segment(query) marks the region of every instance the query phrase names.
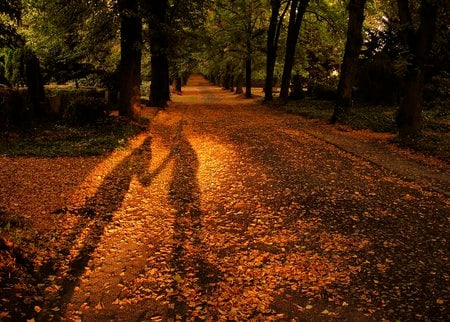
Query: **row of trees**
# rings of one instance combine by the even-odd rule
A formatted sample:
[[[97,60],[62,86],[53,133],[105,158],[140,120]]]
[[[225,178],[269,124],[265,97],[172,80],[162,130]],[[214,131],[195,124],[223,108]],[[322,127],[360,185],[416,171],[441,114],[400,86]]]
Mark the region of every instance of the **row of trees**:
[[[237,0],[233,1],[219,1],[214,10],[214,17],[211,21],[216,51],[206,69],[212,79],[223,79],[225,88],[233,88],[227,83],[234,78],[239,82],[242,65],[249,66],[252,60],[261,65],[260,56],[265,55],[264,93],[266,102],[273,100],[273,85],[281,78],[279,98],[284,101],[288,99],[292,82],[293,69],[311,89],[320,82],[337,85],[335,110],[331,118],[332,123],[344,120],[351,111],[354,90],[361,78],[358,68],[361,64],[361,58],[388,57],[387,62],[391,74],[383,77],[394,76],[398,81],[388,90],[402,93],[396,120],[401,140],[413,137],[420,132],[422,121],[422,95],[425,82],[433,76],[430,68],[440,55],[448,55],[448,2],[433,0],[355,0],[342,1],[284,0],[259,1]],[[246,97],[251,96],[251,78],[246,68]],[[333,74],[339,74],[338,84],[332,84]],[[444,28],[446,34],[437,32],[437,24]],[[448,64],[440,65],[448,74]],[[250,5],[261,9],[245,10]],[[226,37],[216,37],[225,32],[231,40]],[[235,23],[235,20],[249,23]],[[265,30],[263,37],[259,30]],[[385,95],[385,91],[378,94]]]
[[[151,104],[163,108],[169,99],[169,80],[187,73],[192,64],[191,59],[181,59],[185,54],[184,44],[189,43],[194,37],[191,30],[202,24],[206,6],[206,0],[187,1],[95,0],[64,1],[60,0],[8,0],[0,4],[0,64],[3,68],[3,83],[18,85],[28,83],[23,77],[9,77],[7,66],[14,66],[16,76],[26,69],[26,63],[21,59],[11,58],[19,56],[19,52],[29,51],[36,54],[40,59],[43,79],[47,82],[54,81],[61,83],[74,80],[78,86],[79,79],[95,84],[102,83],[118,93],[119,114],[133,118],[139,118],[141,91],[141,80],[151,80],[150,93]]]
[[[403,95],[398,111],[397,120],[400,136],[406,138],[419,132],[421,124],[421,97],[425,83],[430,77],[430,65],[435,73],[438,68],[448,71],[448,63],[441,57],[448,54],[448,3],[437,0],[196,0],[157,0],[153,1],[133,0],[68,0],[4,0],[0,6],[0,47],[27,47],[40,58],[44,80],[64,81],[82,79],[97,79],[120,93],[118,102],[120,114],[135,118],[139,115],[141,80],[151,79],[150,100],[153,105],[164,108],[170,98],[169,83],[172,79],[178,79],[194,70],[200,71],[228,89],[242,92],[245,83],[245,96],[252,97],[252,83],[255,79],[263,81],[266,102],[274,99],[273,84],[280,84],[280,98],[284,101],[289,98],[293,74],[300,87],[308,85],[309,90],[317,90],[321,87],[337,87],[335,110],[331,120],[337,122],[345,118],[351,110],[355,85],[362,79],[357,73],[362,59],[376,61],[383,56],[399,81],[395,86]]]
[[[406,65],[402,75],[403,95],[398,111],[396,120],[399,131],[399,138],[406,139],[419,134],[422,121],[422,97],[425,83],[426,65],[432,63],[429,59],[436,30],[436,23],[440,1],[428,0],[423,0],[418,3],[411,0],[395,0],[397,18],[397,28],[396,33],[399,37],[404,61]],[[364,7],[367,0],[351,0],[348,7],[349,13],[347,40],[341,74],[337,91],[337,101],[332,121],[335,122],[347,115],[352,104],[352,87],[356,79],[359,55],[363,43],[362,30],[364,19]]]

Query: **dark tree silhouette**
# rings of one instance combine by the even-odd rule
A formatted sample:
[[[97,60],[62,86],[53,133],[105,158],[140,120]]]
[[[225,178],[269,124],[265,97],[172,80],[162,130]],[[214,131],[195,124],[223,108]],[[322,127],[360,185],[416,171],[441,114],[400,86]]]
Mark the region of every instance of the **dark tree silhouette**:
[[[280,0],[270,0],[271,8],[271,16],[268,30],[267,35],[267,45],[266,68],[266,75],[264,91],[265,93],[264,101],[271,101],[273,98],[273,93],[272,89],[274,81],[274,71],[276,60],[279,39],[281,32],[281,28],[283,23],[284,17],[289,7],[291,0],[284,1]],[[285,3],[285,7],[281,13],[280,12],[283,3]]]
[[[364,20],[364,9],[366,0],[351,0],[348,5],[349,16],[347,32],[347,38],[343,62],[341,69],[341,73],[338,86],[336,103],[331,122],[335,123],[347,115],[352,105],[352,90],[357,74],[359,56],[363,42],[362,32],[362,28]]]
[[[420,20],[419,27],[415,30],[412,17],[411,8],[409,0],[397,0],[398,10],[401,27],[401,31],[404,47],[408,50],[407,61],[407,68],[403,77],[403,82],[404,92],[397,114],[396,121],[399,131],[399,138],[402,140],[409,140],[420,133],[422,124],[422,99],[424,84],[424,79],[425,67],[432,45],[435,33],[437,10],[437,2],[428,0],[421,1],[421,6],[419,10],[419,14]]]
[[[167,18],[168,2],[167,0],[156,0],[154,1],[147,1],[143,2],[149,24],[151,60],[151,68],[152,72],[150,90],[150,100],[151,104],[160,108],[165,108],[170,98],[169,82],[170,84],[168,55],[169,41]]]
[[[119,69],[119,115],[126,116],[136,119],[140,116],[140,99],[141,67],[142,27],[142,20],[139,11],[139,0],[120,0],[118,4],[121,20],[121,57]]]
[[[280,98],[284,100],[288,100],[290,83],[295,56],[296,47],[302,21],[310,0],[292,0],[291,5],[289,22],[287,38],[286,45],[286,52],[285,56],[281,87],[280,92]]]

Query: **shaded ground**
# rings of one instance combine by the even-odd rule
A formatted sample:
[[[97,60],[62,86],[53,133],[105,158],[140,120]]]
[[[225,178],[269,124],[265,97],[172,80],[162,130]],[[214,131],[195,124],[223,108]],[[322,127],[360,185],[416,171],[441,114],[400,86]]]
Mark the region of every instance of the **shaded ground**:
[[[126,321],[217,320],[295,321],[449,320],[449,235],[448,164],[415,154],[405,154],[386,145],[387,138],[364,132],[344,132],[329,126],[261,106],[257,100],[247,100],[206,84],[201,78],[193,78],[181,96],[176,96],[168,109],[157,114],[147,111],[151,117],[150,130],[137,136],[127,149],[118,150],[104,158],[64,158],[58,159],[0,158],[2,184],[0,195],[3,214],[21,214],[25,219],[21,225],[34,229],[23,257],[32,259],[35,270],[17,269],[8,276],[2,276],[0,318],[7,320]]]

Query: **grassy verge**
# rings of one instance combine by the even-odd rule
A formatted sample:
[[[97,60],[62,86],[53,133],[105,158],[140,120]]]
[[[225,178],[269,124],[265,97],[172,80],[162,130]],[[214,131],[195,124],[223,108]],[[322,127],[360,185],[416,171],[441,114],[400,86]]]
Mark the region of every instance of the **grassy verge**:
[[[407,143],[407,147],[431,155],[435,156],[445,161],[450,161],[450,112],[441,108],[425,110],[423,114],[423,131],[422,135]],[[396,106],[380,105],[375,106],[356,103],[347,119],[344,123],[354,129],[368,129],[374,132],[389,133],[396,133],[397,129],[395,123]],[[333,113],[334,101],[319,100],[306,98],[302,100],[288,102],[284,107],[287,112],[303,116],[307,118],[318,119],[328,121]],[[276,100],[273,105],[281,105]]]
[[[32,129],[25,132],[5,132],[0,139],[0,154],[8,156],[60,157],[67,156],[75,157],[88,156],[95,156],[102,155],[125,145],[129,139],[138,133],[143,129],[143,125],[131,123],[115,118],[109,118],[93,125],[77,127],[73,127],[62,124],[42,124]]]

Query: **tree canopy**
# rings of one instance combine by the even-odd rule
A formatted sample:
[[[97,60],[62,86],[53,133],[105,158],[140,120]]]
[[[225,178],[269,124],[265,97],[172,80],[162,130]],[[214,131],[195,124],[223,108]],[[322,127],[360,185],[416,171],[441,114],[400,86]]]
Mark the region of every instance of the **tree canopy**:
[[[247,97],[252,96],[252,86],[265,87],[265,100],[273,100],[272,86],[281,86],[281,97],[287,100],[292,86],[308,95],[318,95],[325,92],[338,99],[337,104],[345,117],[354,98],[377,97],[393,103],[396,97],[404,97],[408,83],[404,75],[418,60],[424,76],[424,85],[437,76],[448,80],[449,64],[445,58],[448,54],[448,3],[440,6],[433,0],[339,0],[316,1],[312,0],[251,1],[247,0],[184,0],[134,1],[136,9],[123,8],[123,1],[91,0],[66,1],[56,0],[5,0],[0,5],[0,47],[27,46],[40,60],[44,81],[61,83],[72,81],[103,85],[123,81],[128,76],[118,71],[126,59],[128,48],[135,48],[136,54],[132,60],[141,60],[132,73],[138,74],[138,80],[150,80],[150,102],[162,108],[170,98],[169,84],[176,79],[178,88],[189,73],[194,71],[201,72],[223,87],[240,93],[244,83]],[[124,32],[127,26],[123,19],[133,17],[143,27]],[[377,86],[379,92],[373,92],[373,83],[383,84],[383,79],[391,79],[388,87]],[[126,38],[142,39],[128,46]],[[414,104],[407,106],[421,106],[421,98],[417,97]],[[425,62],[420,55],[434,58]],[[420,131],[420,126],[415,126],[415,131]],[[131,96],[123,95],[129,101]],[[136,38],[133,34],[143,34]]]
[[[17,42],[19,38],[16,29],[16,24],[20,21],[22,8],[21,1],[19,0],[5,0],[0,3],[0,47],[8,47],[12,46]]]

